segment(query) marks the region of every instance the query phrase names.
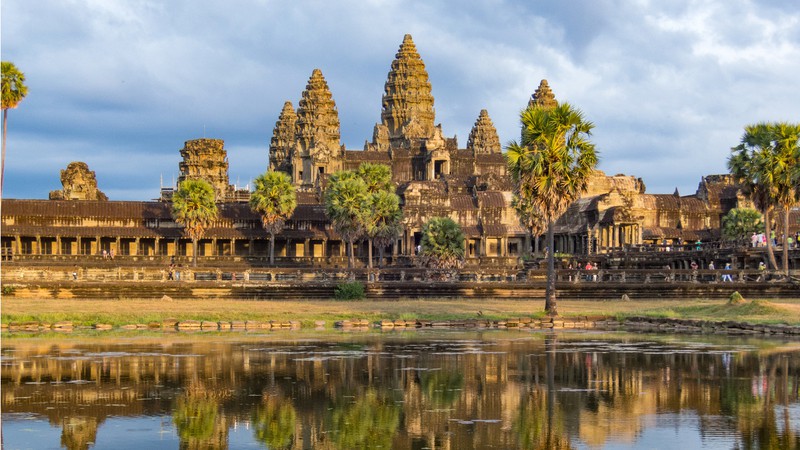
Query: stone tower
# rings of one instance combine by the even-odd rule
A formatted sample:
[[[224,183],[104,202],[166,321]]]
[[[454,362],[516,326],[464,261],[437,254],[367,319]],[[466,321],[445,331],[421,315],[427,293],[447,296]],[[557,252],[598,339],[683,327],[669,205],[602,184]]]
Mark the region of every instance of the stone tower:
[[[408,146],[408,140],[432,138],[435,130],[434,122],[435,118],[434,101],[428,76],[425,65],[420,56],[410,35],[406,34],[393,62],[386,82],[382,102],[382,111],[381,116],[382,124],[388,128],[389,139],[392,147]]]
[[[340,123],[336,106],[322,72],[318,69],[314,69],[299,103],[295,128],[295,146],[292,161],[293,178],[296,185],[307,188],[313,187],[321,175],[329,174],[341,169],[343,152],[340,142]]]
[[[96,200],[107,201],[108,197],[103,192],[98,189],[95,171],[89,170],[88,165],[83,162],[71,162],[66,169],[60,171],[60,177],[63,189],[50,192],[49,197],[52,200]]]
[[[282,171],[288,174],[292,174],[291,160],[295,141],[295,129],[297,120],[297,116],[291,103],[288,101],[285,103],[274,128],[269,149],[269,169],[275,171]]]
[[[539,86],[532,96],[528,103],[528,108],[535,106],[539,106],[547,108],[553,108],[559,105],[553,92],[550,88],[546,79],[542,79]]]
[[[471,151],[473,155],[484,154],[498,154],[502,152],[498,134],[494,125],[488,114],[486,109],[480,111],[479,117],[475,123],[470,133],[467,144],[467,150]]]
[[[201,179],[210,183],[214,189],[216,202],[227,201],[232,198],[234,189],[229,183],[227,154],[224,148],[224,141],[219,139],[203,139],[185,141],[184,148],[179,151],[183,159],[179,164],[180,175],[178,179],[178,185],[186,179]]]

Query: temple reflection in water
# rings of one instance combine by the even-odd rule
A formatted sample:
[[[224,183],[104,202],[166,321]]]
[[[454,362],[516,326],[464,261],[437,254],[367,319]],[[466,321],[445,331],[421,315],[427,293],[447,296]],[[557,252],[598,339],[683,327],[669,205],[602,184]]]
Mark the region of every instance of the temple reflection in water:
[[[140,435],[158,435],[164,448],[233,448],[242,439],[270,448],[352,449],[357,448],[435,449],[504,448],[561,448],[645,445],[666,428],[681,442],[711,443],[709,448],[800,448],[800,354],[797,343],[719,340],[637,335],[489,333],[415,333],[382,335],[312,334],[134,337],[57,340],[44,338],[3,339],[2,383],[3,436],[6,447],[18,436],[14,421],[46,418],[49,428],[61,429],[60,446],[70,449],[88,449],[98,442],[113,443],[115,429],[106,423],[127,418],[147,418]]]

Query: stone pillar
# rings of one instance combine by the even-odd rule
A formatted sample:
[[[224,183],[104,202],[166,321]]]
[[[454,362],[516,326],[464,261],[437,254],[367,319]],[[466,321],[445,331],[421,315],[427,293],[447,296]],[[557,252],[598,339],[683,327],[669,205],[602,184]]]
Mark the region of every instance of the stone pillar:
[[[212,247],[211,256],[219,256],[218,241],[218,239],[216,238],[212,238]]]
[[[15,240],[16,248],[14,249],[14,253],[17,254],[22,254],[21,236],[17,235],[16,237],[15,235]]]
[[[252,238],[249,239],[248,248],[248,256],[253,256],[254,250],[254,246],[255,240]]]
[[[159,254],[160,256],[160,238],[158,237],[157,236],[154,240],[154,255],[158,256]]]
[[[304,255],[302,256],[306,257],[313,256],[313,254],[310,248],[310,244],[311,242],[309,238],[304,239],[304,247],[303,251]]]
[[[140,237],[136,237],[134,241],[134,247],[135,247],[132,252],[133,255],[138,255],[141,253],[140,248],[141,239]]]
[[[35,254],[39,254],[40,255],[42,254],[41,243],[41,237],[40,235],[36,235],[36,250]]]

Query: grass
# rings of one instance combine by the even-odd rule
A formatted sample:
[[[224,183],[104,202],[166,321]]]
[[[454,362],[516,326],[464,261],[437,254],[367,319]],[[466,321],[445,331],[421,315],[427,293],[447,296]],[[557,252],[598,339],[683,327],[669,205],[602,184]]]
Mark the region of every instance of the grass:
[[[322,320],[330,327],[335,321],[347,319],[365,319],[371,321],[403,319],[458,320],[479,318],[496,319],[544,316],[542,299],[480,301],[460,299],[439,299],[384,301],[321,301],[317,300],[301,301],[291,300],[281,301],[233,300],[206,299],[169,301],[133,299],[126,300],[22,299],[7,296],[2,299],[2,322],[6,324],[14,322],[48,322],[70,321],[77,326],[104,323],[119,326],[128,324],[158,322],[166,319],[223,321],[242,320],[264,321],[275,320],[279,321],[298,320],[305,327],[313,326],[315,321]],[[642,316],[712,320],[732,320],[756,323],[782,323],[800,325],[800,299],[767,301],[759,300],[729,306],[726,300],[657,300],[629,301],[559,300],[559,311],[564,317],[587,316],[619,317]]]

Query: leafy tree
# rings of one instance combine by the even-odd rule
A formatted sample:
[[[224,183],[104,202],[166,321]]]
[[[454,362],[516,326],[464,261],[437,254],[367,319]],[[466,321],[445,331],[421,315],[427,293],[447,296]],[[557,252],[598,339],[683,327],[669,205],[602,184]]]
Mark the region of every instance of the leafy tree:
[[[15,65],[10,62],[2,61],[1,65],[2,77],[2,99],[3,121],[2,144],[2,161],[0,164],[0,191],[2,190],[4,175],[4,167],[6,152],[7,120],[8,109],[15,109],[27,94],[28,89],[25,83],[25,76],[23,72],[19,71]]]
[[[379,259],[382,266],[384,248],[391,243],[401,231],[402,214],[399,204],[399,198],[395,191],[395,187],[391,180],[391,170],[388,166],[380,164],[362,163],[356,171],[357,175],[364,180],[369,198],[369,207],[367,212],[364,216],[364,229],[369,240],[368,259],[368,267],[372,269],[373,259],[372,249],[376,243],[379,247]]]
[[[423,226],[421,242],[421,255],[427,260],[429,264],[436,268],[447,269],[460,267],[463,262],[465,254],[465,237],[460,227],[455,221],[448,217],[436,217],[431,219]]]
[[[798,144],[799,125],[784,123],[759,123],[746,126],[740,144],[732,149],[732,154],[728,160],[728,167],[736,179],[745,186],[756,206],[764,215],[764,225],[766,237],[772,235],[770,214],[777,208],[781,208],[785,214],[784,225],[784,242],[783,269],[788,272],[788,210],[798,199],[798,184],[800,180],[800,148]],[[767,253],[772,268],[778,268],[772,247],[771,239],[767,240]]]
[[[740,244],[747,243],[751,235],[760,231],[763,227],[763,217],[761,213],[754,209],[748,208],[736,208],[729,211],[722,219],[722,234],[724,238],[731,241],[735,241]]]
[[[557,315],[554,261],[554,233],[553,226],[557,218],[586,190],[588,181],[597,163],[597,156],[594,144],[588,140],[594,125],[585,119],[582,112],[566,103],[553,107],[534,105],[523,111],[520,116],[522,126],[521,143],[513,142],[508,146],[507,158],[509,169],[515,186],[516,206],[521,217],[540,217],[547,229],[548,255],[548,268],[545,309],[549,315]]]
[[[330,178],[323,197],[326,213],[336,231],[348,244],[348,267],[352,268],[354,264],[354,255],[353,242],[363,236],[365,232],[364,222],[369,210],[369,195],[367,191],[367,186],[363,179],[354,173],[347,171],[340,171],[333,174]]]
[[[186,232],[193,242],[193,266],[197,266],[198,241],[217,218],[218,212],[213,187],[206,181],[198,179],[184,181],[178,186],[178,190],[173,194],[172,214],[176,222],[184,227]]]
[[[263,227],[270,235],[269,258],[270,265],[274,265],[274,249],[275,235],[283,230],[286,221],[293,213],[297,205],[296,193],[289,174],[278,171],[269,171],[258,176],[254,181],[255,188],[250,198],[250,208],[261,216]]]
[[[399,198],[395,192],[382,191],[371,195],[369,199],[369,213],[367,217],[368,221],[366,225],[367,234],[375,245],[377,245],[379,250],[379,266],[383,265],[385,247],[391,244],[402,231],[402,213]],[[370,245],[370,268],[372,264],[372,254]]]

